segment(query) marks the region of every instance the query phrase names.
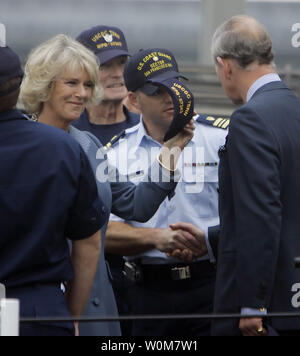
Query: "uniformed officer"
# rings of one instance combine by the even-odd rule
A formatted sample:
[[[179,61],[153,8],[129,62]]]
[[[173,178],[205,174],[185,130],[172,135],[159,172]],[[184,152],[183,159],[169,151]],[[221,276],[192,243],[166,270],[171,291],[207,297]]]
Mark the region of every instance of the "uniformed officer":
[[[20,317],[66,317],[70,315],[80,316],[84,308],[93,280],[100,252],[100,234],[99,230],[104,223],[108,213],[101,210],[102,206],[99,201],[94,176],[87,159],[79,144],[63,131],[45,125],[33,123],[15,108],[19,93],[19,88],[23,74],[18,56],[8,47],[0,47],[0,146],[1,150],[0,171],[0,282],[6,286],[6,298],[16,298],[20,300]],[[20,335],[74,335],[74,325],[68,322],[46,323],[21,323],[20,328]],[[72,240],[73,246],[71,259],[66,236]],[[61,282],[67,282],[66,299],[61,289]]]
[[[228,119],[219,119],[208,116],[195,115],[195,135],[183,152],[179,166],[182,171],[182,180],[178,183],[175,196],[172,200],[164,200],[157,212],[147,223],[139,223],[131,221],[122,221],[113,215],[109,225],[106,244],[117,253],[127,255],[124,273],[133,281],[129,294],[129,302],[135,314],[211,313],[215,278],[215,268],[210,262],[207,255],[199,260],[194,257],[194,263],[184,262],[166,256],[165,252],[171,253],[174,248],[192,248],[192,241],[180,230],[169,229],[170,224],[180,221],[188,222],[202,229],[218,222],[218,148],[224,144],[227,131]],[[160,148],[173,120],[174,110],[174,103],[167,89],[169,80],[180,76],[175,58],[171,52],[165,49],[155,48],[140,51],[131,57],[126,64],[124,74],[126,84],[129,91],[129,99],[142,113],[142,122],[133,128],[127,129],[125,134],[108,153],[110,161],[117,166],[121,173],[137,184],[143,178],[149,163],[156,158],[156,153]],[[133,335],[185,336],[210,335],[210,321],[188,320],[160,320],[159,322],[151,320],[134,320],[133,325]],[[176,87],[188,92],[188,88],[183,83],[176,80]]]

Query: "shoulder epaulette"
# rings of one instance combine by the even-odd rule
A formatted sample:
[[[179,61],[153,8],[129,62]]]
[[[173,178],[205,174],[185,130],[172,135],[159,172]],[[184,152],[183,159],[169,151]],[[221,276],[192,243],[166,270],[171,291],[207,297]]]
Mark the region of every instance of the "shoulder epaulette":
[[[137,125],[130,127],[122,131],[118,134],[112,137],[108,143],[104,146],[104,149],[107,150],[111,148],[114,145],[121,139],[125,137],[125,136],[135,132],[138,130],[139,124],[137,124]]]
[[[196,120],[196,121],[201,123],[215,127],[221,128],[223,129],[227,129],[230,122],[230,118],[226,117],[212,116],[205,114],[200,114],[195,118]]]
[[[108,143],[104,146],[104,150],[108,150],[109,149],[117,142],[126,135],[126,130],[121,131],[119,134],[118,134],[112,137]]]

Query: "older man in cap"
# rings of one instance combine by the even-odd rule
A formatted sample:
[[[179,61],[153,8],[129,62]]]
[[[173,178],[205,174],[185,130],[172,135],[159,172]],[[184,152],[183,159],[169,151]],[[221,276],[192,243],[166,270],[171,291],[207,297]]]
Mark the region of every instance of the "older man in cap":
[[[7,46],[0,48],[0,148],[1,152],[0,167],[0,280],[6,289],[6,297],[20,299],[20,317],[67,317],[71,314],[79,317],[84,308],[93,280],[97,265],[100,249],[100,229],[105,221],[105,216],[99,216],[102,206],[99,201],[95,179],[86,156],[77,142],[61,130],[28,120],[21,112],[15,109],[23,73],[18,56]],[[74,324],[69,322],[53,323],[21,323],[20,334],[37,336],[50,335],[74,335]],[[65,233],[73,242],[71,258]],[[66,297],[61,289],[61,283],[67,281]]]
[[[128,92],[124,83],[123,72],[129,54],[125,37],[123,33],[119,28],[111,26],[102,25],[93,27],[81,33],[76,39],[95,53],[99,60],[100,64],[100,81],[104,90],[104,95],[98,105],[88,108],[74,124],[78,129],[88,131],[94,134],[104,146],[111,140],[110,139],[125,129],[136,125],[139,121],[139,115],[131,112],[123,105],[124,100],[127,96]]]

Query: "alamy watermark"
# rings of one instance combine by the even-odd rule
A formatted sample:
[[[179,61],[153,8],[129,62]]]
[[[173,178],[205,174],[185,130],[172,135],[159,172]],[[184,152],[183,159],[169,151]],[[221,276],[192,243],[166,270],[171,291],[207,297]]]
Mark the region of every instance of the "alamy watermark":
[[[296,33],[292,36],[291,43],[294,48],[296,48],[300,47],[300,23],[294,23],[292,26],[291,31]]]
[[[158,183],[163,182],[169,182],[172,180],[185,183],[185,189],[187,193],[200,193],[204,187],[205,178],[208,174],[210,180],[214,181],[213,176],[217,177],[218,162],[205,161],[205,152],[204,147],[186,147],[178,159],[177,166],[179,174],[175,174],[172,178],[168,171],[161,169],[159,164],[157,158],[162,151],[160,147],[152,147],[148,150],[142,147],[129,147],[127,140],[124,140],[121,147],[117,150],[110,150],[108,153],[108,160],[105,159],[106,152],[101,149],[97,151],[96,159],[100,161],[96,170],[96,177],[99,182],[126,182],[131,181],[137,183],[141,181]],[[173,155],[178,157],[178,151],[174,148],[168,152],[164,149],[164,161],[168,167]]]

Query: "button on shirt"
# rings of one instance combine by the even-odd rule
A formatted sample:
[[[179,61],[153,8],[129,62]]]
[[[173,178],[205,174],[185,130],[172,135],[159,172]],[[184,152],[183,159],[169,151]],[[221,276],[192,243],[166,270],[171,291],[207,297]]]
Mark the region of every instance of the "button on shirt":
[[[147,228],[169,228],[169,224],[181,221],[193,224],[202,230],[219,223],[218,208],[218,148],[224,144],[227,130],[221,129],[195,122],[196,127],[193,138],[183,152],[177,166],[181,172],[181,177],[175,191],[175,195],[171,200],[165,199],[154,216],[147,223],[140,223],[133,221],[126,221],[133,226]],[[140,124],[127,130],[124,138],[120,140],[108,154],[110,164],[118,167],[119,171],[130,180],[136,184],[144,178],[150,165],[156,158],[161,148],[161,144],[152,139],[147,133],[143,121]],[[155,249],[127,259],[141,258],[143,264],[176,263],[175,259],[169,258],[163,253]],[[124,221],[119,218],[111,214],[111,221]],[[208,259],[207,255],[200,259]]]

